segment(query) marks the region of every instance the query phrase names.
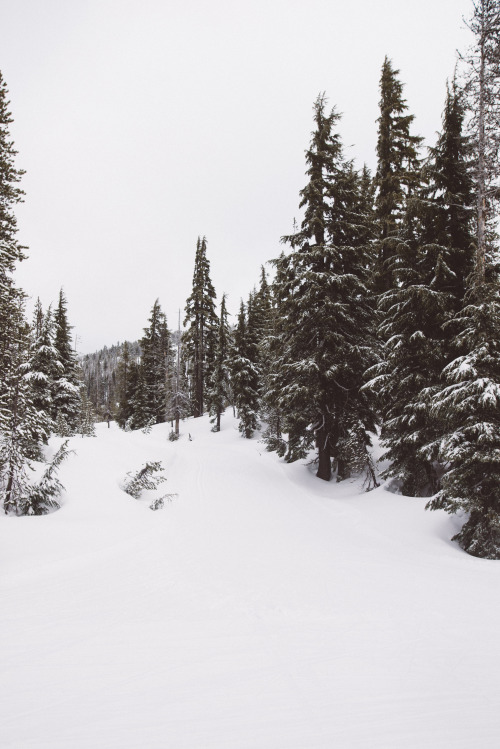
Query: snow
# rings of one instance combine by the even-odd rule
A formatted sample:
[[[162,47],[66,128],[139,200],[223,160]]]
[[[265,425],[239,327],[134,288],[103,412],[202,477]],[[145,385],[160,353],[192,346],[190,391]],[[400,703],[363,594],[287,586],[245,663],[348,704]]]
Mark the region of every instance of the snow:
[[[395,496],[382,487],[365,494],[356,480],[339,484],[320,482],[302,462],[286,465],[257,441],[241,439],[234,419],[227,413],[220,434],[211,433],[208,418],[184,421],[179,442],[167,441],[170,425],[155,426],[149,435],[98,425],[97,438],[72,438],[69,446],[78,452],[61,466],[60,477],[66,489],[61,510],[50,515],[32,518],[0,517],[0,634],[3,646],[0,662],[0,686],[3,699],[0,744],[1,749],[387,749],[497,748],[499,733],[500,648],[497,641],[500,616],[500,565],[468,556],[449,540],[461,521],[440,512],[424,512],[426,500]],[[157,513],[148,508],[152,495],[139,502],[120,490],[126,473],[161,459],[168,480],[157,492],[177,494]]]

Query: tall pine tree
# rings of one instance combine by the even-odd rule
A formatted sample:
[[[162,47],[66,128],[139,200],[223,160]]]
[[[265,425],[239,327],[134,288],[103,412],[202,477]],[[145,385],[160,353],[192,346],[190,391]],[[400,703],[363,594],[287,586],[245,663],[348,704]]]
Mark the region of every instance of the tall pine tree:
[[[184,324],[188,326],[183,338],[183,346],[184,354],[189,363],[189,372],[191,384],[193,416],[198,417],[204,414],[205,407],[205,391],[209,376],[214,364],[215,344],[218,322],[215,306],[216,294],[210,276],[210,265],[207,255],[207,248],[206,237],[198,238],[196,250],[192,292],[186,303]]]
[[[126,340],[122,347],[121,355],[117,367],[116,373],[118,406],[116,420],[119,426],[123,429],[133,414],[132,402],[135,390],[137,377],[137,364],[132,358],[128,342]]]
[[[52,310],[50,306],[37,326],[39,333],[34,338],[29,355],[28,370],[25,378],[30,382],[32,393],[32,403],[41,416],[44,415],[45,428],[40,436],[43,442],[47,442],[50,431],[54,431],[53,412],[53,397],[55,382],[61,373],[62,369],[54,343],[54,322]],[[33,337],[36,333],[36,328],[32,332]]]
[[[239,430],[245,438],[251,438],[259,425],[258,416],[260,399],[259,394],[259,376],[257,340],[252,309],[252,299],[251,297],[246,311],[245,305],[241,302],[237,325],[234,332],[230,369],[234,402],[239,418]]]
[[[207,394],[207,398],[209,405],[209,409],[214,425],[213,431],[220,432],[220,422],[221,416],[228,404],[230,392],[230,382],[229,367],[230,357],[231,335],[228,322],[228,314],[226,306],[226,295],[224,293],[221,301],[218,332],[215,348],[214,366],[210,382],[210,387]]]
[[[394,271],[395,286],[381,295],[379,302],[382,318],[380,329],[381,338],[385,341],[382,361],[370,374],[375,377],[371,385],[378,394],[383,417],[382,442],[387,449],[385,456],[391,463],[385,474],[398,479],[403,494],[414,496],[433,494],[437,489],[442,468],[438,465],[436,451],[432,456],[426,446],[439,440],[441,425],[429,408],[432,394],[439,386],[442,369],[452,358],[445,324],[463,304],[465,282],[473,267],[472,205],[473,197],[470,173],[470,152],[468,140],[463,133],[464,110],[461,96],[454,85],[448,92],[443,117],[443,130],[423,169],[424,185],[408,204],[404,224],[397,247],[398,263]]]
[[[9,134],[9,126],[12,121],[8,106],[6,85],[0,72],[0,499],[6,514],[42,514],[58,506],[53,499],[62,488],[54,475],[60,462],[66,453],[64,447],[58,452],[35,487],[30,480],[31,461],[43,459],[41,443],[48,435],[50,425],[45,411],[34,404],[38,396],[44,408],[49,405],[44,384],[43,393],[33,391],[33,380],[28,374],[34,372],[33,362],[29,364],[30,348],[30,332],[25,317],[23,292],[16,287],[13,276],[17,263],[24,258],[23,249],[16,240],[17,225],[13,207],[22,200],[23,193],[18,184],[23,172],[15,167],[14,161],[16,153]],[[34,356],[42,352],[31,349]],[[51,338],[47,329],[47,341]]]
[[[80,379],[77,358],[72,344],[71,335],[72,328],[69,324],[67,312],[67,301],[63,290],[61,288],[54,318],[55,330],[54,346],[57,352],[57,358],[61,365],[61,369],[54,383],[53,410],[53,417],[60,426],[63,436],[76,433],[79,427],[80,415]]]
[[[300,231],[282,239],[293,247],[290,255],[284,255],[276,262],[277,278],[274,287],[279,321],[274,353],[272,394],[283,416],[282,427],[288,434],[286,457],[290,461],[304,456],[314,442],[318,456],[318,477],[326,481],[332,478],[332,457],[336,465],[338,479],[345,478],[362,464],[368,465],[369,430],[374,429],[374,419],[366,393],[361,391],[362,375],[373,354],[372,312],[366,283],[368,259],[366,247],[360,237],[360,227],[366,228],[367,217],[360,215],[360,180],[351,163],[344,160],[339,135],[334,130],[340,116],[333,111],[326,113],[326,98],[321,94],[314,104],[315,129],[306,156],[309,181],[301,193],[304,218]]]
[[[439,460],[448,467],[440,490],[428,505],[432,509],[442,508],[451,513],[461,511],[466,513],[465,522],[455,538],[464,550],[473,555],[493,559],[500,559],[500,501],[498,488],[500,484],[500,265],[498,259],[498,238],[494,230],[498,219],[498,198],[500,187],[500,3],[496,0],[479,0],[473,4],[473,13],[470,25],[475,40],[468,56],[468,89],[473,106],[471,128],[474,162],[474,190],[476,198],[476,247],[474,272],[470,277],[463,307],[449,324],[456,356],[443,370],[444,385],[433,397],[433,412],[444,423],[445,431],[439,445]]]
[[[140,340],[141,352],[140,374],[135,393],[134,420],[135,427],[142,427],[149,423],[154,424],[163,423],[166,419],[168,374],[172,359],[171,337],[168,328],[166,317],[162,311],[158,300],[156,300],[151,311],[148,327],[144,329],[144,337]]]
[[[393,275],[398,237],[401,229],[407,200],[417,186],[419,171],[418,148],[422,138],[411,134],[410,129],[415,116],[408,114],[408,107],[403,95],[403,86],[398,77],[400,72],[394,69],[391,61],[386,57],[383,64],[380,82],[380,115],[378,122],[377,156],[378,160],[374,183],[376,188],[375,203],[375,212],[378,228],[377,256],[375,278],[375,290],[379,293],[386,291],[394,286]]]
[[[19,311],[23,293],[15,286],[13,275],[17,263],[24,258],[24,249],[17,240],[17,223],[13,207],[23,200],[24,193],[18,185],[24,172],[15,166],[16,151],[10,136],[9,126],[13,122],[9,107],[7,86],[0,71],[0,398],[9,387],[8,378],[13,371],[12,360],[15,355],[11,351],[11,345],[16,349],[16,340],[18,335]]]

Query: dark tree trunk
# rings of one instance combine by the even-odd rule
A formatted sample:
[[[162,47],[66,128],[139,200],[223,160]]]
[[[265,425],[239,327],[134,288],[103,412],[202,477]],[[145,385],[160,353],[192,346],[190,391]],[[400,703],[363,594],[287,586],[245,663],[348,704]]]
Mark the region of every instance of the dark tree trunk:
[[[8,478],[5,495],[4,506],[5,514],[8,514],[9,511],[11,511],[14,504],[12,501],[12,493],[13,489],[14,471],[15,473],[13,462],[10,463],[9,470]],[[17,504],[16,502],[15,513],[17,514]]]
[[[329,438],[324,428],[317,431],[316,438],[318,453],[318,470],[316,476],[321,479],[326,481],[330,481],[332,477],[332,472],[330,452]]]
[[[348,478],[350,478],[351,473],[347,463],[344,459],[339,458],[337,461],[337,481],[339,482]]]

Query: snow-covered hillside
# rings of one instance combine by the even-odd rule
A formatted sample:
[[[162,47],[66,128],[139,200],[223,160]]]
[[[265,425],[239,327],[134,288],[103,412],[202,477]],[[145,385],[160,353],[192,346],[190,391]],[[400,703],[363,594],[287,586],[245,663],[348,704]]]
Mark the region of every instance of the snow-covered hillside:
[[[442,513],[424,512],[425,500],[398,497],[381,488],[364,494],[358,482],[321,483],[303,464],[285,465],[257,441],[240,438],[235,420],[227,413],[221,434],[211,434],[207,418],[185,421],[180,441],[168,442],[169,425],[156,426],[148,436],[99,425],[97,438],[71,439],[75,453],[61,468],[60,478],[66,489],[61,510],[45,517],[0,518],[0,633],[2,644],[0,683],[3,703],[0,738],[1,749],[427,749],[439,748],[497,749],[500,739],[500,644],[500,564],[469,557],[449,541],[458,521]],[[161,511],[151,512],[147,502],[134,500],[119,488],[127,472],[140,468],[147,460],[162,460],[168,480],[157,492],[177,494]]]

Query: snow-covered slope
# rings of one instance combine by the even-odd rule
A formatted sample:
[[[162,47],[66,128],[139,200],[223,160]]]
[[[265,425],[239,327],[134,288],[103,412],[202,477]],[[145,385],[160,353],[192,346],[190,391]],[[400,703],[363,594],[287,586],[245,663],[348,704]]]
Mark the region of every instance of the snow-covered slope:
[[[168,442],[169,425],[158,426],[148,435],[99,426],[97,438],[72,439],[76,454],[63,465],[60,476],[66,488],[61,511],[41,518],[0,518],[0,688],[3,697],[0,749],[416,749],[472,747],[497,749],[500,739],[500,644],[500,564],[469,557],[449,541],[457,521],[441,513],[424,512],[425,500],[394,496],[382,488],[366,494],[355,481],[338,485],[321,483],[303,464],[284,465],[256,440],[241,440],[234,419],[227,413],[221,434],[210,433],[207,418],[185,421],[180,441]],[[169,481],[157,491],[177,494],[157,513],[120,490],[126,472],[138,469],[147,460],[162,460]]]

